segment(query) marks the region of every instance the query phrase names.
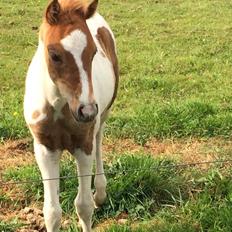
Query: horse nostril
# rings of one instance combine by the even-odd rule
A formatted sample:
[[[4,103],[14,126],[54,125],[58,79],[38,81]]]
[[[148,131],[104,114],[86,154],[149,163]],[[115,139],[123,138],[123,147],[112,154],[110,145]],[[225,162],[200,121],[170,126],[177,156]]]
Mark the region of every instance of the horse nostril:
[[[79,109],[78,110],[78,116],[80,117],[84,117],[83,108],[84,110],[84,105],[80,105]]]
[[[98,113],[98,104],[94,104],[95,106],[96,112],[96,116]]]
[[[93,121],[98,113],[98,105],[94,103],[95,104],[81,105],[80,106],[77,113],[78,113],[78,120],[82,122],[88,122]]]

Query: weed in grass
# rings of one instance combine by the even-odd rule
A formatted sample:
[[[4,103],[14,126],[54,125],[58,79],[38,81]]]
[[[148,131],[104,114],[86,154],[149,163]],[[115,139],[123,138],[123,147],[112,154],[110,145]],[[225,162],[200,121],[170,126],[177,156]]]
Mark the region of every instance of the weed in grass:
[[[112,226],[105,231],[109,232],[131,232],[131,230],[129,226],[122,226],[114,225]]]
[[[197,194],[197,201],[189,202],[186,208],[189,210],[191,209],[191,214],[192,218],[198,220],[201,224],[203,231],[230,231],[232,226],[231,211],[232,203],[231,199],[232,193],[231,174],[232,176],[231,170],[221,170],[217,168],[214,168],[208,171],[207,175],[201,178],[196,180],[197,185],[196,189],[200,187],[201,192]]]
[[[103,212],[108,217],[116,216],[123,212],[128,214],[131,217],[135,219],[141,219],[148,218],[154,215],[161,206],[163,204],[174,204],[173,200],[179,197],[179,186],[182,184],[183,180],[180,175],[178,178],[178,170],[171,168],[167,169],[159,167],[161,166],[170,164],[173,162],[162,160],[164,161],[155,160],[150,157],[123,156],[113,163],[111,167],[107,167],[106,170],[111,173],[116,173],[108,176],[108,201],[97,215],[97,217],[101,216]]]
[[[115,231],[116,232],[126,231],[135,232],[148,232],[152,231],[161,232],[182,232],[186,231],[190,232],[201,231],[214,232],[222,231],[224,232],[231,231],[232,223],[232,214],[231,209],[232,205],[231,196],[232,192],[231,175],[232,174],[230,169],[222,169],[219,167],[215,167],[204,173],[192,169],[191,170],[184,170],[183,174],[188,176],[192,170],[191,183],[189,183],[189,189],[192,193],[190,198],[183,199],[182,204],[173,207],[169,206],[162,207],[154,216],[151,221],[146,221],[143,223],[138,223],[135,226],[132,221],[125,226],[114,225],[108,228],[107,232]]]

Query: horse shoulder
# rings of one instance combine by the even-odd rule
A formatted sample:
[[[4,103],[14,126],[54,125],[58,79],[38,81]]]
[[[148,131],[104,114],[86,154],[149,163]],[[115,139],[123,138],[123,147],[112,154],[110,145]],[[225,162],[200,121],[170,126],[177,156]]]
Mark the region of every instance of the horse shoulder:
[[[46,115],[43,111],[44,108],[46,103],[45,94],[43,87],[41,75],[42,77],[44,74],[43,62],[41,58],[40,57],[41,53],[40,48],[39,46],[29,66],[26,79],[26,86],[24,98],[24,114],[27,124],[35,124],[46,117]]]

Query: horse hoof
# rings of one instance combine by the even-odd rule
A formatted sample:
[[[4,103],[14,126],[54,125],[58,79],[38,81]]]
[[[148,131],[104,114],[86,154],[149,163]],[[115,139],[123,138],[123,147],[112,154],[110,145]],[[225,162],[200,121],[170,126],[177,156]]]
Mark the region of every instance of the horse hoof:
[[[99,195],[95,193],[94,196],[94,200],[95,208],[100,208],[104,203],[106,199],[106,193],[101,195],[100,197]]]

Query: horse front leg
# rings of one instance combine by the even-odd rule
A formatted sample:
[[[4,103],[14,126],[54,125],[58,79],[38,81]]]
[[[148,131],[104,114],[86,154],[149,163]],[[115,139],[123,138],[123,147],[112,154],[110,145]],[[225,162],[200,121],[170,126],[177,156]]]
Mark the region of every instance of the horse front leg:
[[[94,180],[94,184],[96,189],[96,191],[94,195],[95,206],[98,207],[100,207],[104,202],[106,198],[106,189],[107,181],[105,176],[104,173],[103,175],[104,171],[102,156],[102,147],[101,149],[102,144],[103,130],[103,124],[96,136],[96,175]]]
[[[60,151],[52,152],[43,145],[35,143],[34,142],[35,157],[42,175],[42,178],[46,181],[43,181],[44,189],[44,205],[43,209],[45,224],[48,232],[58,232],[59,230],[62,214],[62,212],[59,201],[59,162],[61,153]],[[55,179],[56,180],[45,180],[48,179]]]
[[[75,200],[75,204],[76,210],[77,213],[79,218],[79,222],[83,230],[83,232],[91,232],[92,222],[92,217],[94,210],[94,202],[92,193],[91,188],[92,171],[93,159],[93,155],[95,152],[95,147],[93,144],[93,150],[91,154],[92,155],[88,155],[83,151],[78,149],[75,153],[75,157],[77,162],[78,169],[78,173],[79,187],[78,194]]]

